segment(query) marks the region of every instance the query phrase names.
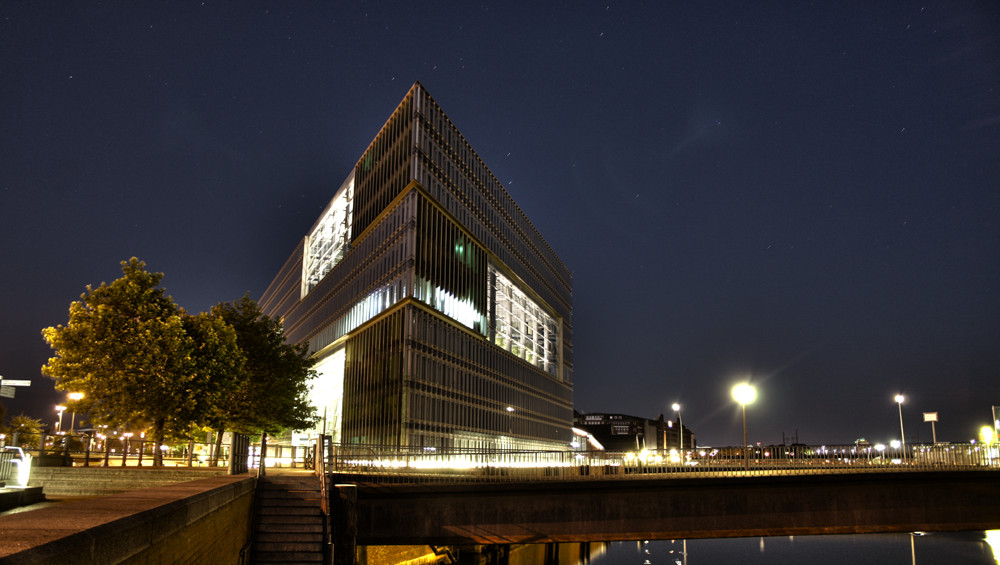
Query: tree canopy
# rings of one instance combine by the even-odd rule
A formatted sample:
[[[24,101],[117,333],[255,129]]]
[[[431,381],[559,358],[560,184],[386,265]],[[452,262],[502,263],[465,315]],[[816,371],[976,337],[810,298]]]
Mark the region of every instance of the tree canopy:
[[[167,437],[188,438],[198,426],[249,433],[311,428],[315,411],[308,403],[308,381],[314,374],[307,346],[286,344],[281,323],[266,316],[248,295],[231,304],[220,303],[209,312],[189,316],[160,286],[164,274],[148,272],[143,261],[134,258],[121,262],[123,277],[93,289],[91,285],[70,307],[68,324],[43,329],[42,335],[55,352],[41,372],[54,379],[58,390],[84,393],[74,408],[89,415],[93,423],[114,426],[149,427],[157,445]],[[160,449],[155,449],[155,464],[160,465]]]
[[[224,389],[228,389],[242,365],[242,355],[231,327],[207,315],[188,316],[159,285],[164,274],[145,271],[145,263],[134,257],[122,263],[123,276],[109,284],[103,283],[96,289],[88,285],[80,300],[71,303],[68,324],[43,329],[42,335],[56,353],[41,370],[44,374],[56,379],[56,389],[84,393],[78,409],[87,412],[96,423],[112,425],[149,425],[155,442],[161,443],[166,435],[185,435],[193,423],[207,424]],[[157,465],[161,452],[154,450]]]
[[[13,435],[18,433],[18,440],[16,445],[32,445],[38,442],[38,436],[44,428],[43,424],[40,420],[32,418],[22,413],[18,415],[11,417],[7,431],[11,436],[7,441],[14,446],[14,440]]]
[[[235,330],[238,345],[245,355],[245,364],[237,385],[222,404],[221,422],[229,429],[246,433],[267,432],[272,434],[284,429],[305,429],[315,424],[315,410],[308,402],[308,382],[314,375],[306,344],[294,345],[285,342],[283,325],[279,321],[264,315],[255,301],[245,294],[241,299],[231,304],[222,302],[211,309],[212,316],[225,321]]]

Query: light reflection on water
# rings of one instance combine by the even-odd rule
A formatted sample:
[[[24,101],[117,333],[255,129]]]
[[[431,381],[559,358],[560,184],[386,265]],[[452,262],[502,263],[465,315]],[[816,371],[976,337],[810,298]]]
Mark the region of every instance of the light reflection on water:
[[[609,542],[602,551],[592,555],[588,563],[595,565],[637,564],[642,565],[695,565],[721,563],[760,564],[805,563],[812,565],[842,564],[907,565],[949,564],[996,565],[1000,562],[1000,530],[970,532],[834,535],[676,540],[656,540],[644,542]]]

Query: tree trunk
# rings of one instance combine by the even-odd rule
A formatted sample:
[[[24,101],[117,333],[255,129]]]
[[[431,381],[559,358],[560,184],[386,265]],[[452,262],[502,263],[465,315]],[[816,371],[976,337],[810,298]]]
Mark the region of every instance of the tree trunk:
[[[210,466],[214,467],[218,466],[218,461],[219,461],[224,431],[224,429],[216,430],[215,444],[213,453],[213,457]]]
[[[154,461],[153,466],[158,468],[163,466],[162,450],[158,448],[163,444],[164,436],[164,430],[165,420],[161,419],[156,421],[153,432],[154,446]]]

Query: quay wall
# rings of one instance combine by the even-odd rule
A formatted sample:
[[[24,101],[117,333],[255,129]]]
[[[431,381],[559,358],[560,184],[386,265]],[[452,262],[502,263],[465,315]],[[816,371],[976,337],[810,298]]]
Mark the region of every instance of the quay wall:
[[[382,545],[420,543],[438,545],[535,543],[886,532],[1000,529],[1000,473],[989,471],[827,474],[823,475],[719,478],[653,478],[646,480],[573,481],[460,485],[361,485],[357,490],[357,545]],[[347,475],[334,477],[334,482],[347,483]]]
[[[210,563],[222,565],[238,563],[240,550],[248,540],[255,479],[248,474],[231,476],[224,475],[100,497],[60,503],[28,512],[0,516],[0,564],[44,564],[63,565],[70,563],[83,565],[149,563]]]

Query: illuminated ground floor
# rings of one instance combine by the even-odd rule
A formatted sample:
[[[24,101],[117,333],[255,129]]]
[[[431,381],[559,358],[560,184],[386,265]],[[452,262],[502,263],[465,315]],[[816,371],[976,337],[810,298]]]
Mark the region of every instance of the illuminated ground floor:
[[[321,419],[315,428],[299,436],[304,439],[319,433],[330,435],[336,443],[383,445],[432,449],[567,449],[573,441],[571,387],[554,379],[543,369],[492,344],[479,335],[412,298],[390,308],[360,328],[317,354],[316,377],[312,384],[311,399]]]

